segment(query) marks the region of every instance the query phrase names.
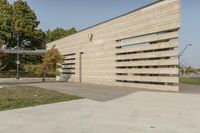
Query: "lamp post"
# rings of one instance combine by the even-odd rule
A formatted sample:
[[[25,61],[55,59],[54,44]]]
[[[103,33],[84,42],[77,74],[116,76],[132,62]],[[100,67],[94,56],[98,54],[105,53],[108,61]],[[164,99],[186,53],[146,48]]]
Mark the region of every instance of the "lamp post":
[[[20,79],[19,74],[19,63],[20,65],[19,57],[19,53],[17,53],[17,61],[16,62],[17,66],[16,79]],[[19,43],[20,39],[19,41],[19,35],[18,35],[17,48],[18,51],[19,49]]]
[[[179,66],[179,78],[181,75],[180,76],[181,73],[181,66],[180,59],[181,57],[189,46],[192,46],[191,42],[190,44],[187,44],[182,51],[178,54]]]

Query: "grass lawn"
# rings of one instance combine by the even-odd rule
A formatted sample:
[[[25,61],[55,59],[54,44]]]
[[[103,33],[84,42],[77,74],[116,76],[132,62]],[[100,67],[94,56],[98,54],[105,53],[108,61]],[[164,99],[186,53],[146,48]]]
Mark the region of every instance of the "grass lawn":
[[[195,85],[200,85],[200,79],[198,78],[193,78],[181,77],[180,79],[180,83],[190,84]]]
[[[5,110],[19,108],[33,106],[45,104],[60,102],[78,99],[80,99],[80,97],[75,96],[61,93],[54,91],[40,88],[36,87],[25,86],[21,86],[19,87],[13,87],[1,88],[0,91],[0,111]]]

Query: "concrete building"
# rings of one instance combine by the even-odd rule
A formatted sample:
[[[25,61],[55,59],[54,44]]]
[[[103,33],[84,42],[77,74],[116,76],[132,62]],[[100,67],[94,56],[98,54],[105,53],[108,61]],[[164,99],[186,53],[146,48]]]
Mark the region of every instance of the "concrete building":
[[[48,44],[47,47],[50,48],[54,45],[56,46],[65,58],[65,63],[61,69],[62,75],[57,79],[59,80],[71,82],[79,82],[99,84],[115,86],[134,87],[140,88],[161,90],[170,91],[178,91],[179,89],[178,85],[179,81],[178,72],[178,53],[179,37],[178,32],[180,28],[180,0],[161,0],[146,6],[109,20],[82,30],[75,34],[53,42]]]

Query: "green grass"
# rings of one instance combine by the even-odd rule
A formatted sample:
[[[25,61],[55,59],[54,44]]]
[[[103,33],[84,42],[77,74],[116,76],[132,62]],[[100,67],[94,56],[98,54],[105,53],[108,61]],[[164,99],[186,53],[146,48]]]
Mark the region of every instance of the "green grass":
[[[1,88],[0,91],[0,111],[6,110],[19,108],[26,107],[34,106],[39,105],[52,103],[61,102],[78,99],[80,99],[80,97],[75,96],[61,93],[54,91],[40,88],[36,87],[25,86],[21,87],[15,87]]]
[[[180,79],[180,83],[190,84],[195,85],[200,85],[200,79],[198,78],[193,78],[181,77]]]

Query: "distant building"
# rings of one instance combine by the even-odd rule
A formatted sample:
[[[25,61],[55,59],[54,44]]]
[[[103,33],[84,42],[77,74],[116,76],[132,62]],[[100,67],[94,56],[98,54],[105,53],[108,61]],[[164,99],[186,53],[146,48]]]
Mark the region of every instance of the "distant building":
[[[161,0],[120,16],[82,30],[75,34],[53,42],[48,44],[47,47],[50,48],[54,45],[56,46],[65,58],[65,63],[60,71],[62,72],[61,76],[56,79],[71,82],[78,82],[98,84],[115,86],[132,87],[149,89],[173,91],[178,91],[179,89],[178,85],[179,81],[178,72],[178,56],[179,36],[178,34],[180,26],[180,0]]]

